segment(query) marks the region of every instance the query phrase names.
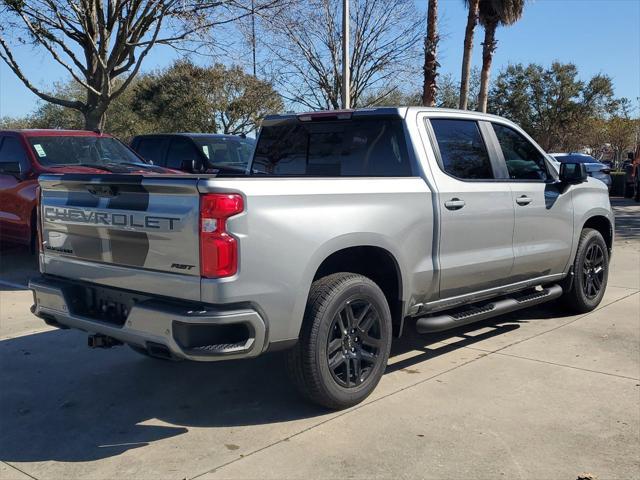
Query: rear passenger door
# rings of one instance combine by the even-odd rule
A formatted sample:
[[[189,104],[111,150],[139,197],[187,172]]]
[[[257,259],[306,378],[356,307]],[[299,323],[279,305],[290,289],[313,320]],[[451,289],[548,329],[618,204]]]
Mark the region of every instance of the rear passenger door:
[[[431,118],[425,122],[438,164],[430,166],[437,189],[438,206],[440,214],[439,249],[440,275],[440,298],[443,299],[508,284],[514,258],[512,244],[514,221],[514,208],[511,191],[507,183],[496,181],[496,159],[487,146],[486,131],[490,127],[484,122],[453,118]]]
[[[542,151],[521,133],[507,125],[492,123],[499,148],[497,154],[506,166],[506,172],[515,210],[515,225],[513,238],[514,254],[514,267],[512,273],[514,282],[563,272],[569,258],[572,247],[573,229],[573,207],[570,193],[557,184],[549,171]]]

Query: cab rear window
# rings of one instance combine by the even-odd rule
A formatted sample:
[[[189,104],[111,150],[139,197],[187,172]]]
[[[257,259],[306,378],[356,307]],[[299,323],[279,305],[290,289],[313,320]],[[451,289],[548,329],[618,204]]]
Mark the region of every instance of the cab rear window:
[[[401,119],[355,119],[347,121],[311,122],[307,123],[293,120],[275,125],[264,126],[259,136],[251,169],[252,173],[283,176],[352,177],[364,176],[399,177],[413,175]]]

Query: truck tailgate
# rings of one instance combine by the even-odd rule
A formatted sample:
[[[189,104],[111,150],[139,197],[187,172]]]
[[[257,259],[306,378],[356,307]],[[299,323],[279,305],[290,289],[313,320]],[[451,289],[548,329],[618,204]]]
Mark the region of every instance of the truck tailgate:
[[[43,243],[41,259],[42,273],[74,278],[111,286],[194,300],[200,300],[199,235],[199,196],[197,188],[198,178],[186,176],[91,175],[68,174],[64,175],[44,175],[40,177],[41,196],[40,217]]]

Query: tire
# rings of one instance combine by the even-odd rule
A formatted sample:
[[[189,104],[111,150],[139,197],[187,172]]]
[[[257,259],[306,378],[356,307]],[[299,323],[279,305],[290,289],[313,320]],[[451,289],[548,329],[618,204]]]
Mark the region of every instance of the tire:
[[[581,233],[577,251],[573,266],[574,277],[570,287],[562,296],[562,301],[568,309],[576,313],[585,313],[594,310],[600,303],[604,295],[607,285],[609,266],[609,258],[608,249],[603,237],[597,230],[586,228]]]
[[[391,315],[387,301],[382,291],[373,281],[361,275],[350,273],[336,273],[319,279],[312,284],[305,311],[299,342],[287,354],[287,370],[293,382],[302,395],[312,402],[331,409],[344,409],[360,403],[374,390],[384,373],[390,352],[392,332]]]

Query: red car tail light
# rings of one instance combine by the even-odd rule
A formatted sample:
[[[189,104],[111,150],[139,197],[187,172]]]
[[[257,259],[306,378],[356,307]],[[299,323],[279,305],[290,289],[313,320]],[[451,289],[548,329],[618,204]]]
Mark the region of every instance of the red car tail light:
[[[219,278],[233,275],[237,272],[238,262],[238,251],[237,240],[226,231],[226,222],[228,218],[242,212],[244,208],[243,196],[236,194],[223,194],[215,193],[202,195],[200,199],[200,271],[202,277],[211,278]]]

